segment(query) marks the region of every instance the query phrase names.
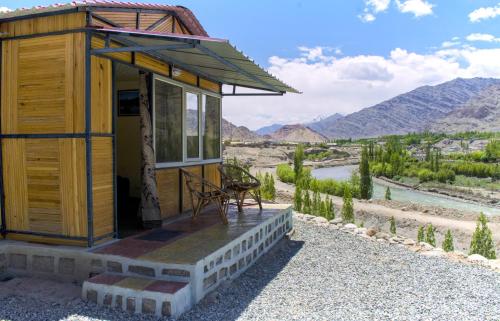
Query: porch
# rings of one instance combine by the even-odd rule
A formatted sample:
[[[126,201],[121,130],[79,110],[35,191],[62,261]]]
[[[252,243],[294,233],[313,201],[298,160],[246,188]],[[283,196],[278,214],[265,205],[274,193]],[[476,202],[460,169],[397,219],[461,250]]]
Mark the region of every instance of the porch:
[[[135,313],[143,313],[178,316],[189,309],[224,280],[235,278],[249,267],[292,228],[292,214],[290,206],[281,204],[265,204],[263,210],[259,211],[258,207],[245,207],[244,213],[239,214],[234,206],[228,212],[229,225],[223,225],[216,211],[211,209],[206,209],[195,223],[187,215],[165,224],[160,228],[151,230],[120,240],[114,240],[100,246],[89,249],[75,247],[43,245],[12,241],[0,241],[0,268],[15,275],[34,275],[62,280],[83,282],[82,297],[98,304],[116,307]]]

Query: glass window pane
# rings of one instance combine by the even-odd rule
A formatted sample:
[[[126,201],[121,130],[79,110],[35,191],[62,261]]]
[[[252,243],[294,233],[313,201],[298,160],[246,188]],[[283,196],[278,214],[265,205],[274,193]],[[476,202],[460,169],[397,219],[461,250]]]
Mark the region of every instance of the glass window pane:
[[[182,104],[182,88],[157,80],[155,80],[155,150],[157,163],[174,162],[182,162]]]
[[[221,139],[220,135],[221,131],[220,116],[221,118],[220,109],[220,99],[212,96],[203,95],[202,107],[203,107],[202,113],[203,149],[203,155],[204,159],[216,159],[220,158],[220,143]]]
[[[186,95],[186,127],[187,149],[187,158],[193,159],[194,158],[200,158],[199,151],[199,111],[198,96],[199,95],[187,92]]]

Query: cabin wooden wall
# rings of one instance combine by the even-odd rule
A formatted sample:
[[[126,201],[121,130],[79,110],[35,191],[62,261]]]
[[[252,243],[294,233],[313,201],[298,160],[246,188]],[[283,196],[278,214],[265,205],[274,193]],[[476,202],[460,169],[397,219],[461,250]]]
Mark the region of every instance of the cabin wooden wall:
[[[47,236],[8,233],[7,238],[62,244],[85,245],[88,234],[87,181],[85,125],[85,33],[68,33],[62,34],[6,40],[2,41],[1,121],[2,135],[11,135],[2,137],[3,170],[6,222],[7,230],[42,234]],[[113,232],[114,223],[113,156],[112,137],[92,137],[92,186],[94,219],[93,223],[94,239]],[[93,57],[91,61],[91,128],[92,134],[112,134],[112,64],[109,59]],[[9,37],[79,28],[85,26],[85,14],[80,13],[23,20],[0,24],[0,31],[8,33]],[[81,238],[76,240],[65,239],[60,237]]]

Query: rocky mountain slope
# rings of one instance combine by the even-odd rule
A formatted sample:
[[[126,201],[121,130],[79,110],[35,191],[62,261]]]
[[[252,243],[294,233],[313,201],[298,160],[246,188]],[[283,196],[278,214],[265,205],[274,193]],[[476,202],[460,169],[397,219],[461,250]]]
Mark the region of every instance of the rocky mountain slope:
[[[279,124],[273,124],[269,126],[265,126],[255,131],[257,134],[262,135],[269,135],[275,132],[280,129],[283,125]]]
[[[242,142],[250,142],[261,141],[263,138],[251,130],[244,126],[237,126],[226,120],[222,118],[222,132],[223,140],[235,141]]]
[[[275,141],[290,142],[324,142],[329,139],[325,136],[308,127],[301,124],[297,124],[295,125],[286,125],[282,127],[271,135],[271,140]]]
[[[310,128],[321,133],[327,132],[329,128],[339,120],[343,118],[344,118],[344,116],[338,113],[336,113],[332,115],[318,121],[307,124]]]
[[[471,99],[487,88],[494,85],[500,85],[500,79],[486,78],[478,78],[466,79],[459,78],[434,86],[424,86],[360,111],[341,118],[335,117],[325,119],[309,125],[310,127],[318,130],[322,134],[331,138],[351,138],[373,137],[391,134],[404,134],[410,132],[422,131],[430,128],[435,121],[445,118],[452,112],[458,109]]]
[[[500,131],[500,84],[498,85],[494,85],[487,88],[471,99],[462,106],[448,114],[447,116],[435,122],[431,127],[431,131],[451,133],[465,131]]]

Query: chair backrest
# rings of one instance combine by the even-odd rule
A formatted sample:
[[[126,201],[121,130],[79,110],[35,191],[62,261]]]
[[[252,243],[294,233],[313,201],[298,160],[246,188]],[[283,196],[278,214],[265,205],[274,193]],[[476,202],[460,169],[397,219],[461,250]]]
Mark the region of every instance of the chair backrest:
[[[203,179],[199,176],[192,173],[183,169],[181,169],[181,173],[183,174],[186,184],[187,187],[190,193],[192,193],[197,192],[202,190],[203,183]]]

